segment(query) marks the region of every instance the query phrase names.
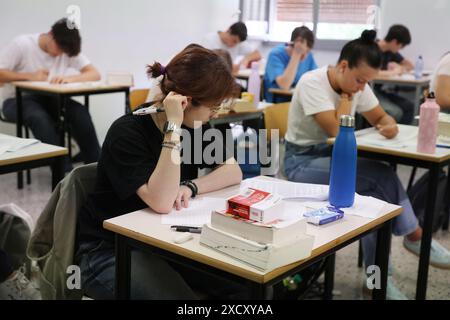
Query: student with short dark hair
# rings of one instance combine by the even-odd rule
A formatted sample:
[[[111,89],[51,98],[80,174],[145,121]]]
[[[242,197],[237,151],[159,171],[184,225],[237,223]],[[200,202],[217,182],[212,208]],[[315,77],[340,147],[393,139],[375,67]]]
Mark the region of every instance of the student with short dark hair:
[[[76,258],[81,268],[83,289],[87,295],[95,299],[114,299],[115,258],[113,234],[102,227],[103,220],[148,207],[161,214],[166,214],[174,208],[178,210],[188,206],[190,200],[198,194],[210,192],[240,183],[242,176],[240,168],[234,159],[232,150],[228,151],[222,140],[222,150],[218,150],[211,162],[204,157],[209,143],[202,140],[202,132],[209,128],[208,122],[217,112],[222,103],[236,94],[237,86],[223,58],[211,51],[198,46],[189,46],[174,57],[166,67],[156,63],[148,67],[148,73],[151,78],[157,79],[158,85],[150,90],[155,91],[155,104],[166,112],[143,116],[126,115],[115,121],[109,129],[103,145],[100,159],[98,163],[96,188],[79,213],[78,226],[78,250]],[[216,279],[206,278],[202,275],[154,255],[132,251],[131,256],[131,299],[196,299],[191,286],[197,286],[223,299],[237,289],[230,283],[222,283]],[[213,172],[198,178],[198,168],[210,168]],[[182,142],[179,131],[183,127]],[[190,156],[186,162],[185,152]]]
[[[320,184],[329,184],[331,148],[326,142],[329,137],[336,137],[339,130],[339,120],[341,115],[353,115],[358,112],[387,139],[394,138],[398,133],[398,128],[394,119],[385,112],[368,84],[378,73],[382,59],[382,53],[375,42],[376,32],[365,30],[361,37],[346,44],[342,50],[337,66],[328,66],[306,73],[298,83],[290,106],[286,138],[285,173],[290,181]],[[395,219],[393,225],[393,233],[398,236],[404,236],[404,246],[416,255],[420,255],[420,249],[422,232],[407,195],[398,177],[391,167],[381,162],[358,158],[356,190],[359,194],[373,197],[402,206],[405,211]],[[450,269],[450,253],[436,241],[432,240],[430,262],[433,266]],[[376,233],[372,233],[362,239],[365,267],[375,264]],[[405,297],[393,284],[391,277],[388,278],[387,299],[404,299]]]
[[[261,55],[259,51],[251,46],[246,42],[247,38],[247,26],[242,22],[237,22],[229,27],[227,31],[220,31],[207,34],[204,38],[201,43],[204,47],[212,50],[217,49],[222,49],[229,52],[233,61],[233,73],[237,73],[241,65],[245,68],[249,67],[250,63],[254,61],[258,61],[261,59]],[[238,59],[243,56],[243,58],[239,61]]]
[[[13,86],[8,83],[15,81],[48,81],[55,84],[89,81],[95,81],[100,79],[100,74],[85,55],[81,54],[81,38],[78,29],[71,24],[67,19],[61,19],[55,23],[48,33],[22,35],[17,37],[0,52],[0,83],[6,83],[4,90],[3,114],[7,120],[13,122],[17,121],[17,105]],[[55,145],[59,144],[59,134],[55,119],[57,115],[57,102],[55,98],[37,94],[29,94],[22,97],[23,111],[23,123],[30,128],[34,136],[42,142]],[[71,128],[73,136],[81,148],[81,157],[85,163],[97,162],[100,149],[94,126],[88,109],[74,100],[70,99],[66,102],[65,116]],[[72,75],[65,75],[68,69],[78,70],[80,74]]]
[[[379,75],[389,77],[394,76],[398,76],[406,72],[411,71],[414,67],[413,63],[409,60],[404,58],[399,52],[401,50],[411,43],[411,36],[408,28],[402,25],[392,25],[383,41],[379,39],[378,44],[382,52],[382,59],[381,70]],[[397,122],[404,124],[411,124],[414,117],[414,106],[413,102],[401,96],[396,92],[391,90],[392,88],[380,85],[376,85],[374,90],[382,105],[389,114],[395,118]]]
[[[450,112],[450,51],[441,58],[439,62],[434,71],[431,82],[430,87],[431,92],[434,92],[436,97],[436,101],[440,106],[444,112]]]
[[[267,102],[279,103],[289,101],[289,99],[279,96],[275,102],[273,95],[268,89],[277,88],[288,89],[295,86],[303,74],[312,70],[317,69],[317,65],[311,51],[314,45],[314,35],[312,31],[305,26],[301,26],[294,29],[291,36],[291,43],[280,45],[271,50],[266,66],[264,78],[264,96]]]

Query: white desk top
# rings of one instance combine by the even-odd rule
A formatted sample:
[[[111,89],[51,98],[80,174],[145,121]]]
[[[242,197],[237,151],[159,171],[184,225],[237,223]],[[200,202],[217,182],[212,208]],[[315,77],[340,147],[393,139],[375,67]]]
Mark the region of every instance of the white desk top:
[[[373,81],[373,82],[380,83],[384,83],[403,84],[416,85],[420,85],[424,86],[429,84],[431,80],[430,76],[426,76],[420,79],[415,79],[413,75],[409,74],[404,74],[406,75],[396,76],[377,76]]]
[[[94,92],[104,90],[118,90],[122,89],[129,88],[129,86],[116,85],[110,85],[100,82],[85,82],[62,84],[51,84],[47,82],[43,81],[16,81],[11,83],[17,87],[25,89],[31,89],[45,91],[55,93],[70,93],[87,92],[85,91]]]
[[[154,213],[149,209],[134,212],[104,221],[103,227],[114,232],[134,239],[192,259],[259,283],[265,283],[287,271],[320,254],[400,214],[403,209],[399,206],[387,204],[378,218],[374,219],[348,215],[338,222],[319,227],[307,224],[307,233],[315,236],[312,254],[310,258],[270,271],[262,271],[205,246],[199,244],[200,235],[194,233],[194,239],[182,244],[176,244],[172,241],[177,232],[170,231],[170,226],[161,224],[161,215]],[[223,190],[207,194],[202,196],[227,198],[237,193],[239,186],[234,186]],[[265,177],[267,179],[276,179]]]
[[[37,143],[32,145],[28,146],[14,152],[8,152],[0,154],[0,166],[14,164],[43,159],[64,155],[68,154],[68,149],[62,147],[41,143]]]
[[[429,154],[421,153],[416,151],[417,145],[417,134],[412,138],[405,142],[405,146],[382,146],[369,143],[362,139],[365,135],[365,133],[373,133],[374,128],[368,128],[356,132],[357,140],[358,150],[368,151],[383,154],[395,155],[396,156],[439,163],[450,159],[450,149],[444,148],[436,148],[435,154]],[[418,132],[418,127],[398,124],[400,131],[405,128],[414,132]],[[327,140],[329,144],[334,143],[335,138],[332,138]]]

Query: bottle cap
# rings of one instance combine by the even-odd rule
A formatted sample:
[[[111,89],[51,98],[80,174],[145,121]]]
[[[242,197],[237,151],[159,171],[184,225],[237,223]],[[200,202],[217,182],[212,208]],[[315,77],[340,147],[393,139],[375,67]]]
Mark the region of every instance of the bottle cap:
[[[354,127],[355,125],[355,117],[354,117],[350,115],[342,115],[340,118],[340,126],[347,127]]]
[[[427,97],[427,99],[435,99],[435,93],[434,92],[430,92]]]

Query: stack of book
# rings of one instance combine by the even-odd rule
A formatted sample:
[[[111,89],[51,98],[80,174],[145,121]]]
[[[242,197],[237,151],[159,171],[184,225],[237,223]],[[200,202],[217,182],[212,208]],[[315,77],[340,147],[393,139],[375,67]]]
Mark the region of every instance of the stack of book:
[[[245,217],[236,215],[228,206],[227,210],[212,212],[211,223],[203,226],[200,239],[200,243],[262,270],[268,271],[306,258],[310,256],[313,245],[314,237],[306,234],[306,221],[303,217],[287,220],[278,217],[271,221],[259,221],[251,220]],[[233,197],[229,199],[237,199]]]

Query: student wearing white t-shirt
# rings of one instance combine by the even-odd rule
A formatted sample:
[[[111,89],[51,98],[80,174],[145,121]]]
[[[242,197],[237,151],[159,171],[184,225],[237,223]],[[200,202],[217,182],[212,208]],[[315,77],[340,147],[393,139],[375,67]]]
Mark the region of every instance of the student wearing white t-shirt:
[[[434,72],[431,82],[430,87],[432,92],[435,92],[436,97],[436,101],[441,107],[445,112],[450,112],[450,52],[447,52],[441,59]]]
[[[353,115],[358,112],[385,137],[392,138],[398,134],[398,128],[395,120],[384,111],[368,84],[377,74],[380,68],[382,54],[375,41],[376,31],[365,31],[360,38],[347,43],[342,50],[337,66],[322,68],[305,74],[297,84],[289,112],[285,164],[285,171],[289,180],[306,183],[329,184],[330,159],[332,148],[326,144],[327,138],[337,136],[339,129],[339,120],[341,115]],[[398,177],[391,167],[383,163],[365,159],[358,159],[356,188],[359,194],[375,197],[402,206],[405,211],[394,220],[393,233],[398,236],[404,236],[404,245],[410,251],[419,256],[422,232],[407,195]],[[450,268],[450,253],[433,239],[430,262],[435,267]],[[376,232],[362,238],[365,266],[375,265]],[[391,299],[403,299],[407,298],[393,285],[391,277],[388,278],[387,297]]]
[[[228,51],[231,56],[233,63],[233,73],[236,73],[239,69],[241,64],[244,68],[248,67],[251,62],[261,60],[261,53],[256,49],[252,48],[252,46],[245,42],[247,39],[247,30],[246,25],[242,22],[237,22],[230,26],[227,31],[220,31],[207,34],[202,41],[201,45],[210,50],[221,49]],[[242,61],[238,59],[243,56]]]
[[[5,100],[2,107],[3,114],[8,121],[15,122],[17,118],[17,106],[13,86],[8,82],[17,81],[46,81],[57,84],[88,81],[95,81],[100,79],[100,74],[90,62],[87,57],[80,53],[81,49],[81,39],[78,29],[66,19],[61,19],[54,24],[48,33],[23,35],[17,37],[0,51],[0,83],[6,83],[3,94]],[[56,98],[35,94],[29,94],[22,97],[23,111],[23,121],[32,131],[34,136],[42,142],[57,145],[59,140],[55,121],[57,106]],[[88,109],[76,101],[69,99],[66,103],[66,109],[65,114],[67,121],[71,128],[73,136],[79,145],[81,152],[81,158],[86,163],[97,162],[100,151],[99,144],[93,123]],[[78,74],[66,75],[70,69],[74,69]],[[66,170],[71,168],[68,163]]]

